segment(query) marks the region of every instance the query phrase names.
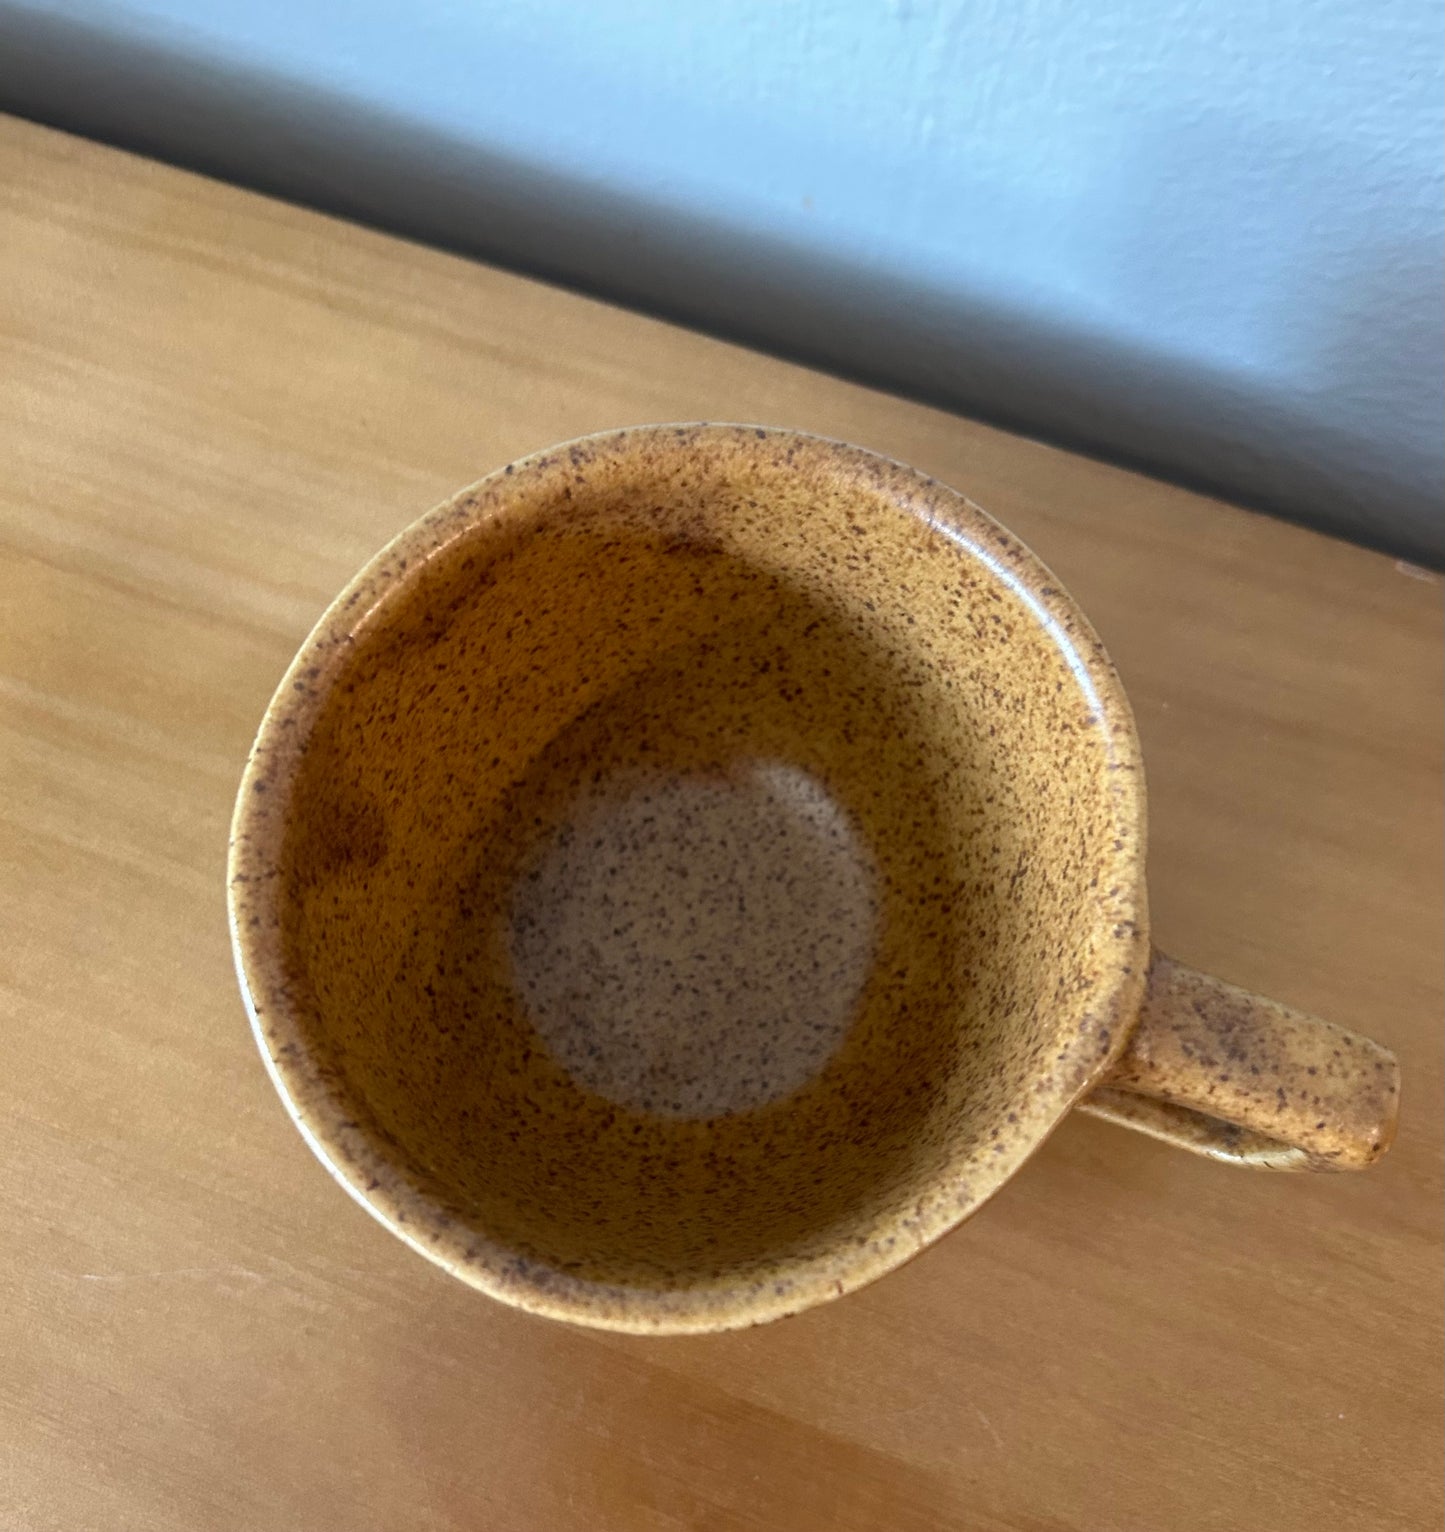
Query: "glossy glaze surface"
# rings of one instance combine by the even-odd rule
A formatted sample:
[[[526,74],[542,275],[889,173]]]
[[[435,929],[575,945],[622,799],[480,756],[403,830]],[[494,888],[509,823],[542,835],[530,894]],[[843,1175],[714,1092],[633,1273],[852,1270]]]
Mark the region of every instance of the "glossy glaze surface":
[[[1113,669],[1073,604],[1025,549],[956,492],[865,451],[789,433],[737,427],[662,427],[587,439],[507,468],[416,524],[360,575],[308,640],[268,714],[241,792],[232,867],[233,914],[258,1031],[288,1102],[336,1173],[399,1233],[463,1277],[527,1307],[622,1328],[704,1329],[774,1317],[870,1281],[964,1218],[1017,1168],[1121,1048],[1143,984],[1142,805],[1135,737]],[[836,907],[821,923],[775,885],[788,865],[808,882],[825,872]],[[667,993],[711,1068],[655,1047]]]

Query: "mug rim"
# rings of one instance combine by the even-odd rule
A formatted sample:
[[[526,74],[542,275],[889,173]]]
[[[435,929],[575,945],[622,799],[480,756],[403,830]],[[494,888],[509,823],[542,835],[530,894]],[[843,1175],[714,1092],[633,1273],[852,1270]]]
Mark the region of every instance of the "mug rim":
[[[234,961],[251,1028],[269,1075],[296,1128],[336,1181],[365,1209],[413,1249],[473,1287],[530,1312],[590,1326],[636,1333],[698,1333],[741,1327],[779,1318],[865,1286],[911,1258],[970,1216],[1015,1174],[1122,1053],[1139,1012],[1149,947],[1144,871],[1147,809],[1137,729],[1121,682],[1098,635],[1062,584],[1025,544],[960,492],[905,464],[846,442],[784,428],[704,422],[630,427],[582,436],[509,463],[447,499],[404,529],[362,567],[326,609],[298,650],[265,710],[237,792],[228,853],[228,917]],[[605,1284],[564,1273],[527,1258],[456,1221],[409,1180],[351,1113],[338,1078],[310,1053],[292,1004],[275,895],[290,792],[311,726],[324,708],[358,633],[436,559],[504,510],[520,491],[541,492],[550,478],[570,481],[579,464],[672,436],[679,448],[704,441],[746,449],[748,441],[780,442],[866,475],[880,489],[987,568],[1045,630],[1091,703],[1108,745],[1115,834],[1107,897],[1099,894],[1100,976],[1086,994],[1081,1023],[1022,1107],[1014,1141],[992,1160],[987,1178],[924,1200],[883,1240],[803,1261],[786,1277],[720,1279],[711,1285],[662,1289]]]

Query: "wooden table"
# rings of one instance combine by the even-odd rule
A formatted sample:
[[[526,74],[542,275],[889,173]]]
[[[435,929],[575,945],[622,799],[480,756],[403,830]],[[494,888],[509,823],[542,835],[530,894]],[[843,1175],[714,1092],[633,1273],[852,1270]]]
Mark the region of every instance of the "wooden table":
[[[0,1135],[0,1524],[9,1532],[483,1529],[487,1532],[918,1532],[1333,1531],[1438,1526],[1442,1411],[1441,581],[1422,571],[1111,468],[532,283],[15,121],[0,124]],[[910,461],[963,488],[1028,540],[1074,590],[1112,648],[1136,705],[1151,776],[1156,934],[1178,956],[1375,1034],[1402,1054],[1408,1091],[1398,1147],[1377,1171],[1353,1177],[1275,1176],[1223,1168],[1094,1121],[1070,1120],[1018,1181],[967,1227],[867,1292],[770,1328],[709,1338],[651,1341],[582,1332],[508,1311],[433,1270],[362,1214],[313,1161],[266,1081],[235,990],[225,929],[222,866],[232,791],[256,721],[289,656],[330,595],[387,536],[456,487],[542,444],[616,424],[691,417],[768,421],[849,438]]]

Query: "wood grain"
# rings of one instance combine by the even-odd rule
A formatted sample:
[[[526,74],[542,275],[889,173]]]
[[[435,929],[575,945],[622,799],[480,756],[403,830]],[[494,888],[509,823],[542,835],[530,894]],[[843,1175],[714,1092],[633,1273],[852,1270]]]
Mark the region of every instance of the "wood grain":
[[[519,279],[10,120],[0,132],[0,991],[0,1200],[0,1524],[13,1529],[496,1529],[500,1532],[914,1532],[1136,1532],[1425,1528],[1441,1514],[1441,592],[1435,576],[1141,478]],[[497,1307],[414,1257],[337,1192],[288,1123],[261,1069],[234,989],[224,924],[222,865],[232,790],[255,723],[289,656],[330,595],[390,533],[457,487],[526,450],[607,425],[686,417],[759,420],[842,436],[913,462],[962,488],[1035,546],[1094,616],[1136,703],[1150,773],[1155,933],[1178,957],[1375,1035],[1401,1053],[1408,1090],[1400,1142],[1380,1169],[1359,1176],[1289,1177],[1225,1169],[1096,1122],[1070,1120],[1017,1182],[964,1229],[871,1290],[780,1325],[730,1336],[651,1342],[577,1332]]]

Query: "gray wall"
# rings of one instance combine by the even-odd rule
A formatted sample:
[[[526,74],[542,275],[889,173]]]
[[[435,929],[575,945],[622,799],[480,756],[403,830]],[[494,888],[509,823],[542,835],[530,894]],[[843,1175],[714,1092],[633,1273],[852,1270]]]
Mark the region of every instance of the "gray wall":
[[[1430,563],[1445,564],[1442,429],[1442,11],[1436,0],[1165,0],[1077,5],[1076,0],[698,0],[495,0],[488,5],[380,0],[55,0],[0,4],[0,105],[547,277],[1215,491]]]

